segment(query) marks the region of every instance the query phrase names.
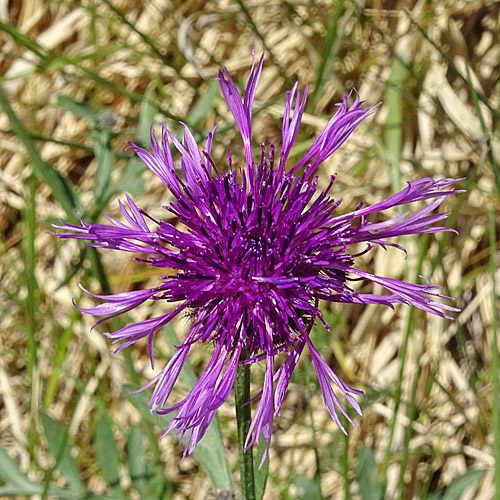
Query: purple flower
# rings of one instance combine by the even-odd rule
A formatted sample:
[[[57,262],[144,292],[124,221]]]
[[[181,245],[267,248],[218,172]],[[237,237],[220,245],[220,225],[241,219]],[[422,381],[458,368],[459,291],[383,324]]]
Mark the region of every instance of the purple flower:
[[[316,168],[334,152],[375,108],[365,109],[358,96],[350,107],[347,96],[299,163],[286,167],[288,156],[297,135],[306,103],[307,87],[302,97],[296,85],[287,93],[282,128],[282,152],[276,159],[274,146],[261,145],[260,159],[256,159],[251,140],[252,108],[264,58],[253,65],[242,100],[227,70],[218,72],[221,91],[233,115],[243,141],[246,166],[234,167],[228,150],[228,168],[222,171],[211,160],[211,147],[215,129],[210,132],[204,149],[200,149],[186,124],[182,143],[163,125],[161,145],[151,131],[152,154],[133,144],[129,145],[174,195],[175,201],[164,208],[180,220],[182,227],[155,220],[136,206],[129,196],[121,207],[124,223],[106,216],[107,224],[56,225],[63,233],[58,237],[88,240],[91,246],[147,255],[139,260],[167,270],[155,288],[104,296],[89,294],[106,302],[81,312],[104,317],[98,323],[129,311],[149,300],[161,300],[175,304],[172,311],[105,334],[119,344],[115,353],[146,337],[152,365],[154,334],[177,315],[189,312],[194,318],[188,334],[167,364],[146,387],[155,386],[149,405],[156,414],[176,413],[164,434],[176,429],[188,438],[185,453],[191,453],[232,388],[238,363],[265,362],[265,378],[246,443],[249,447],[263,435],[269,447],[274,417],[279,414],[293,371],[305,346],[310,350],[328,412],[344,433],[337,411],[353,423],[339,399],[346,399],[359,415],[361,411],[355,397],[364,393],[345,384],[322,358],[310,340],[310,331],[315,321],[320,319],[328,330],[319,306],[319,301],[389,305],[405,303],[445,318],[457,309],[438,301],[450,298],[437,293],[438,286],[410,283],[371,274],[355,267],[356,257],[378,246],[403,248],[387,239],[403,235],[451,231],[435,225],[449,214],[433,212],[449,194],[456,192],[450,187],[456,180],[424,178],[410,184],[403,190],[371,206],[360,206],[345,215],[335,215],[340,202],[329,195],[335,176],[325,191],[317,190]],[[180,403],[167,407],[167,401],[193,343],[204,342],[214,354],[196,385]],[[423,200],[432,200],[425,208],[371,223],[370,216],[391,208]],[[348,282],[360,279],[378,284],[386,290],[384,294],[361,293],[350,287]],[[180,154],[180,169],[176,168],[171,152],[171,143]],[[277,370],[273,363],[278,354],[286,358]]]

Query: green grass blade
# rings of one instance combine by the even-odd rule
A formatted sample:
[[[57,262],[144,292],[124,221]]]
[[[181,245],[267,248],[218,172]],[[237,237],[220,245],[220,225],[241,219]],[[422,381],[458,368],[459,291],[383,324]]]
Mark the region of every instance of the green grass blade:
[[[54,401],[56,395],[57,387],[60,381],[59,377],[60,377],[67,353],[69,344],[74,334],[74,324],[81,313],[75,308],[71,308],[70,320],[68,325],[61,334],[57,336],[57,350],[54,365],[48,382],[46,388],[44,398],[44,406],[49,407]]]
[[[165,56],[161,52],[156,46],[151,38],[142,32],[122,14],[123,13],[108,0],[103,0],[106,5],[116,14],[121,22],[135,32],[151,49],[154,53],[162,62],[164,64],[174,70],[178,78],[184,81],[195,91],[198,96],[199,93],[199,89],[192,81],[185,77],[177,66],[176,66]]]
[[[111,193],[114,192],[114,186],[111,185],[111,175],[113,167],[114,157],[114,152],[111,145],[111,135],[109,130],[103,130],[99,127],[95,127],[91,132],[91,136],[93,137],[95,154],[98,162],[93,187],[96,204],[103,207],[107,202]]]
[[[199,463],[205,470],[212,484],[215,489],[229,489],[234,490],[234,485],[230,468],[224,455],[224,450],[217,417],[216,416],[207,430],[203,438],[197,445],[193,453]],[[140,413],[142,418],[164,430],[173,418],[172,414],[159,416],[150,412],[148,404],[150,396],[145,392],[133,393],[132,391],[137,390],[136,386],[124,385],[124,395]],[[188,372],[193,369],[185,363],[184,367]],[[183,441],[184,445],[187,437]]]
[[[391,184],[394,192],[398,192],[401,188],[401,172],[400,165],[401,161],[402,139],[402,124],[403,120],[402,103],[403,84],[406,74],[406,68],[397,58],[392,63],[389,78],[387,82],[385,105],[388,110],[388,114],[384,132],[384,136],[386,160],[390,170]]]
[[[38,343],[36,339],[37,326],[36,322],[37,302],[36,293],[37,287],[37,283],[35,275],[35,240],[36,218],[36,177],[31,173],[28,183],[28,188],[25,215],[24,219],[26,225],[24,241],[24,253],[25,273],[27,292],[26,303],[27,323],[27,346],[28,350],[27,365],[30,393],[32,395],[33,383],[33,375],[34,369],[37,363],[37,349]],[[35,437],[34,431],[35,427],[35,422],[34,415],[31,410],[32,399],[30,396],[30,424],[28,441],[31,452],[33,452],[35,443],[34,441]]]
[[[335,58],[338,54],[340,50],[343,37],[338,30],[339,19],[344,11],[345,4],[343,0],[338,0],[332,10],[331,16],[326,35],[324,39],[323,48],[320,60],[317,68],[314,89],[312,96],[312,101],[317,102],[323,90],[323,87],[330,77],[331,66]]]
[[[16,486],[9,484],[0,486],[0,498],[7,499],[11,499],[19,496],[31,498],[36,497],[42,497],[43,493],[43,488],[41,484],[33,484],[29,487]],[[67,500],[114,500],[109,497],[94,495],[87,493],[81,494],[59,488],[50,488],[46,494],[50,499]]]
[[[114,187],[114,192],[126,192],[133,196],[141,196],[144,192],[145,186],[142,174],[147,168],[141,160],[135,155],[128,158],[128,165],[124,173],[117,182]],[[141,106],[141,110],[137,130],[137,134],[134,140],[136,144],[148,150],[150,149],[150,132],[155,116],[158,111],[155,101],[155,95],[153,91],[147,91],[144,96]]]
[[[186,122],[190,127],[194,128],[198,126],[202,121],[206,119],[211,110],[214,108],[214,104],[215,100],[219,93],[219,87],[218,83],[214,81],[210,84],[208,88],[201,98],[198,101],[186,120]]]
[[[280,75],[283,79],[286,87],[292,87],[286,74],[282,69],[273,51],[269,46],[266,41],[252,17],[250,12],[246,6],[244,0],[236,0],[256,36],[259,38],[264,48],[266,53],[276,67]]]
[[[350,492],[350,481],[349,472],[350,468],[349,455],[349,440],[350,442],[349,434],[342,434],[343,445],[342,449],[341,464],[341,472],[343,480],[343,486],[344,500],[350,500],[351,497]]]
[[[316,465],[314,478],[318,486],[318,489],[321,493],[321,488],[322,466],[319,454],[319,448],[317,438],[317,432],[314,420],[314,411],[310,402],[313,400],[313,395],[311,389],[311,385],[317,389],[317,384],[314,384],[313,377],[311,372],[315,372],[309,364],[306,364],[305,368],[306,374],[306,385],[308,389],[309,396],[307,399],[307,404],[312,434],[312,443],[311,443],[315,456],[315,463]],[[321,342],[317,342],[315,345],[317,349],[321,349]],[[329,321],[330,326],[333,323]],[[323,334],[323,339],[326,339]]]
[[[224,454],[224,449],[217,416],[215,416],[201,441],[197,445],[193,453],[200,464],[205,470],[215,489],[229,489],[234,490],[234,486],[231,469]],[[136,408],[146,420],[165,429],[173,418],[173,414],[169,414],[161,416],[153,414],[149,411],[149,397],[146,392],[132,393],[136,388],[129,386],[124,387],[126,397]],[[190,363],[186,361],[183,366],[180,377],[189,390],[196,384],[197,378]],[[171,325],[165,328],[165,336],[171,353],[179,343]],[[185,443],[186,436],[182,443]]]
[[[75,212],[83,213],[82,206],[68,181],[61,176],[53,167],[44,162],[30,137],[10,105],[2,89],[0,87],[0,106],[8,117],[14,132],[23,144],[27,151],[31,159],[31,164],[33,171],[38,179],[43,181],[49,186],[54,197],[65,211],[70,221],[76,221]]]
[[[158,109],[155,103],[155,93],[149,89],[145,94],[142,102],[137,133],[135,140],[141,147],[150,148],[150,131],[156,115],[158,111]]]
[[[58,106],[64,110],[69,112],[81,118],[84,118],[90,121],[98,122],[102,114],[102,111],[98,111],[87,102],[80,102],[70,96],[66,95],[61,95],[57,97],[57,102]]]
[[[485,138],[487,147],[487,152],[491,167],[493,171],[495,181],[497,189],[500,195],[500,169],[494,153],[490,134],[486,126],[485,122],[479,102],[478,94],[472,82],[468,65],[466,65],[467,77],[467,81],[473,100],[477,116],[480,122],[481,128]]]
[[[418,364],[416,373],[414,375],[410,402],[408,406],[408,415],[409,423],[405,426],[403,445],[403,450],[398,481],[399,499],[404,500],[405,494],[404,496],[406,484],[405,477],[409,460],[410,450],[409,452],[410,442],[413,432],[412,424],[414,422],[417,411],[416,397],[420,375],[422,368],[420,362],[417,361]],[[412,331],[414,327],[413,321],[414,319],[414,308],[409,313],[409,324],[410,322]]]
[[[12,24],[0,21],[0,30],[10,35],[16,43],[37,55],[40,59],[45,60],[47,57],[46,51],[38,45],[36,41],[31,38],[23,33],[22,33]]]
[[[65,74],[64,69],[67,65],[78,69],[84,77],[100,85],[105,88],[108,88],[123,96],[134,103],[142,102],[144,96],[138,92],[126,90],[127,88],[101,76],[97,72],[90,69],[84,65],[79,65],[80,59],[53,51],[47,54],[45,50],[33,40],[30,39],[30,43],[24,46],[42,59],[42,63],[46,60],[49,64],[50,71],[60,71],[66,78],[74,78],[74,75]],[[0,21],[0,28],[10,34],[16,40],[26,37],[10,24]],[[168,118],[180,122],[181,118],[170,113],[167,109],[159,108],[159,112]],[[17,135],[17,130],[13,130]]]
[[[500,403],[499,362],[498,339],[499,320],[496,275],[498,268],[496,260],[496,245],[497,243],[494,208],[490,205],[489,214],[489,231],[490,263],[491,285],[492,315],[491,333],[492,331],[491,352],[491,369],[492,391],[492,416],[493,438],[493,452],[495,460],[494,473],[494,479],[496,498],[500,498]]]
[[[445,61],[448,66],[463,82],[467,84],[467,77],[459,70],[454,61],[437,42],[432,39],[428,34],[420,25],[411,15],[405,8],[404,10],[409,19],[411,24],[415,26],[420,33],[432,46],[440,55],[443,60]],[[477,93],[477,96],[480,101],[484,103],[493,114],[498,120],[500,117],[500,112],[495,109],[490,102],[488,98],[481,93]]]
[[[42,136],[37,134],[27,132],[28,136],[31,141],[43,142],[44,143],[46,142],[64,146],[66,146],[71,149],[81,150],[89,153],[93,151],[91,147],[83,144],[67,141],[61,140],[51,137]],[[11,135],[17,135],[12,129],[0,129],[0,134]]]
[[[401,402],[404,374],[406,365],[409,340],[413,332],[414,324],[412,316],[416,312],[409,311],[401,347],[399,353],[399,360],[400,366],[396,386],[394,390],[394,411],[389,428],[389,437],[387,442],[383,466],[382,480],[383,490],[385,491],[387,484],[387,476],[392,454],[392,445],[396,426],[397,418]],[[428,234],[423,234],[419,249],[418,259],[416,268],[415,277],[420,275],[426,252],[429,239]]]

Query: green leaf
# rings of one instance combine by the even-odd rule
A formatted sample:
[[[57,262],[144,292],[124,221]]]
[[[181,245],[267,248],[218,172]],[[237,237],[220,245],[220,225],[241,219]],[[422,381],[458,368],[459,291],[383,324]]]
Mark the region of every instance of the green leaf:
[[[146,469],[146,457],[142,439],[142,435],[140,430],[137,426],[133,426],[131,430],[126,444],[127,464],[129,473],[132,483],[139,494],[141,498],[145,498],[146,493],[145,489],[147,472]]]
[[[126,192],[133,196],[139,196],[143,194],[145,190],[145,184],[142,175],[147,168],[140,159],[136,155],[132,155],[128,161],[127,168],[114,187],[114,192]],[[158,110],[154,103],[155,95],[153,91],[147,91],[143,98],[137,131],[137,135],[134,141],[140,146],[150,150],[150,134],[151,126],[154,121],[154,118]]]
[[[187,124],[191,127],[195,127],[196,126],[206,119],[208,115],[214,106],[214,101],[219,92],[219,88],[218,84],[214,80],[209,86],[207,90],[198,101],[186,120]]]
[[[401,187],[401,175],[400,164],[401,160],[402,138],[403,107],[402,103],[403,85],[407,71],[401,60],[395,59],[391,65],[391,70],[387,84],[385,104],[388,110],[384,133],[385,151],[387,161],[390,171],[392,187],[394,191],[399,191]]]
[[[68,441],[67,434],[61,424],[46,414],[42,412],[41,419],[47,441],[49,451],[56,462],[56,468],[60,471],[67,481],[71,490],[82,493],[87,491],[83,482],[77,462],[71,455],[70,448]]]
[[[108,416],[103,414],[97,423],[95,437],[95,446],[96,456],[99,463],[101,473],[108,484],[112,487],[115,492],[121,492],[118,469],[120,461],[120,455],[118,449],[116,440],[113,433],[110,420]]]
[[[155,93],[151,90],[147,90],[142,101],[136,140],[141,146],[149,147],[150,143],[150,134],[151,126],[158,111],[157,107],[155,104]]]
[[[170,414],[160,416],[149,411],[149,405],[148,407],[150,396],[147,392],[143,391],[139,392],[135,392],[138,388],[129,384],[124,384],[123,388],[125,396],[132,405],[138,410],[142,417],[151,423],[161,427],[167,427],[173,416]]]
[[[219,428],[218,418],[215,416],[202,439],[197,445],[193,454],[201,465],[205,470],[215,489],[234,489],[234,485],[230,467],[224,455],[224,449],[222,445],[222,439]],[[146,392],[132,393],[136,388],[126,384],[124,387],[126,397],[140,413],[143,417],[164,430],[173,418],[174,414],[169,414],[160,416],[149,412],[149,396]],[[187,439],[187,435],[182,442],[184,446]]]
[[[200,464],[205,470],[215,489],[229,489],[234,490],[234,485],[230,466],[224,454],[224,449],[217,416],[215,416],[200,442],[197,445],[193,453]],[[134,394],[127,391],[134,390],[129,386],[125,386],[126,391],[125,395],[130,402],[136,407],[143,417],[165,429],[173,418],[173,414],[160,416],[150,413],[148,405],[149,401],[149,396],[146,392],[141,392]],[[180,377],[189,390],[196,384],[197,378],[190,363],[186,361],[182,369]],[[165,328],[167,344],[172,353],[176,346],[179,342],[172,327],[168,324]],[[187,435],[182,443],[186,443]]]
[[[231,470],[224,453],[224,449],[217,414],[213,419],[204,436],[195,448],[194,454],[199,462],[205,469],[215,489],[234,489],[234,485]],[[189,390],[193,389],[198,380],[190,363],[186,361],[183,366],[180,377]],[[164,328],[166,341],[171,353],[175,352],[175,345],[181,344],[180,343],[172,326],[169,324]]]
[[[147,168],[135,155],[128,160],[128,165],[125,171],[114,187],[114,192],[119,193],[125,192],[129,194],[133,197],[144,195],[145,187],[144,179],[142,178],[142,174]]]
[[[358,454],[358,481],[360,489],[361,500],[381,500],[383,497],[383,491],[381,483],[379,479],[379,473],[372,448],[368,446],[364,445],[360,450]]]
[[[40,484],[33,484],[29,488],[7,484],[7,485],[0,486],[0,498],[11,498],[15,496],[26,496],[31,498],[36,495],[54,498],[62,500],[78,500],[83,499],[87,500],[101,499],[112,500],[108,497],[96,496],[89,494],[86,492],[77,492],[70,490],[66,490],[59,488],[49,488],[45,493],[43,486]]]
[[[43,48],[32,38],[18,30],[13,24],[0,21],[0,30],[9,34],[13,38],[16,43],[30,51],[31,51],[43,60],[45,60],[47,57]]]
[[[451,482],[447,487],[435,492],[427,498],[429,500],[458,500],[466,489],[480,480],[483,477],[485,470],[471,470],[455,478]]]
[[[41,486],[31,482],[21,471],[16,463],[8,454],[4,448],[0,444],[0,478],[8,484],[1,487],[6,488],[11,485],[16,488],[24,492],[18,494],[38,494],[41,490]]]
[[[266,449],[267,443],[266,439],[260,439],[257,449],[256,455],[254,459],[254,466],[255,494],[256,500],[260,500],[264,498],[264,495],[268,476],[269,464],[269,454],[267,455],[265,460],[260,469],[259,468],[263,455]]]
[[[130,157],[127,167],[125,171],[114,187],[114,192],[126,192],[133,196],[139,196],[143,194],[145,190],[145,184],[142,175],[147,168],[141,160],[135,155]],[[150,150],[150,134],[151,126],[158,111],[155,102],[155,95],[153,91],[147,91],[143,98],[137,131],[137,135],[134,141],[140,146]]]
[[[94,142],[94,150],[98,163],[93,186],[95,198],[97,200],[97,204],[101,205],[104,199],[109,197],[109,193],[114,191],[115,187],[110,184],[114,158],[114,153],[111,147],[111,139],[109,130],[101,130],[98,126],[92,130],[92,135]]]
[[[101,115],[102,111],[99,111],[94,108],[88,103],[80,102],[70,96],[66,95],[58,95],[57,100],[58,106],[64,110],[69,112],[81,118],[85,118],[92,121],[98,121]]]
[[[323,498],[320,490],[318,484],[305,476],[301,474],[296,474],[294,478],[293,483],[297,489],[297,500],[323,500]]]
[[[72,96],[62,95],[57,98],[58,105],[63,109],[79,117],[87,119],[90,123],[90,132],[93,142],[94,153],[98,161],[96,173],[94,181],[94,195],[98,205],[103,205],[103,200],[107,200],[114,191],[114,187],[110,183],[112,169],[115,156],[111,146],[111,131],[109,127],[105,125],[106,119],[110,112],[107,109],[101,110],[96,109],[88,103],[76,101]]]
[[[339,31],[339,21],[342,15],[346,10],[345,1],[337,1],[335,6],[331,9],[331,17],[327,27],[326,34],[324,39],[323,48],[319,62],[317,66],[314,89],[312,96],[313,101],[317,102],[319,98],[323,93],[325,84],[327,81],[332,79],[332,70],[333,62],[338,54],[342,46],[342,41],[344,37],[344,33]],[[348,15],[352,17],[352,10]]]

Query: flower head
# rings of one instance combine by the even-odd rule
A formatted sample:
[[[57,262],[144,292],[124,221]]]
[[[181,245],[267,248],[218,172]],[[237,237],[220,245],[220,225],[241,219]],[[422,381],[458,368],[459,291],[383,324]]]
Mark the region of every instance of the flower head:
[[[164,125],[160,144],[151,130],[152,154],[133,144],[129,145],[146,165],[160,178],[176,199],[165,209],[176,216],[185,229],[152,218],[128,197],[120,206],[124,222],[107,217],[106,224],[59,225],[60,237],[88,240],[91,246],[145,255],[148,265],[168,269],[155,288],[103,296],[87,293],[106,302],[80,311],[107,319],[129,311],[150,300],[160,300],[174,304],[172,311],[105,334],[119,345],[116,352],[146,338],[152,365],[154,333],[184,311],[197,312],[187,335],[170,360],[146,387],[154,386],[150,403],[151,411],[161,414],[176,412],[164,434],[176,428],[182,436],[187,433],[186,453],[191,453],[232,388],[238,363],[265,362],[264,382],[246,443],[250,447],[262,434],[269,445],[274,417],[279,414],[293,371],[305,346],[309,349],[328,412],[344,433],[337,411],[352,422],[341,402],[345,399],[361,415],[355,396],[364,394],[344,383],[321,357],[308,336],[316,320],[323,321],[319,301],[389,305],[405,303],[442,317],[457,309],[438,301],[449,298],[438,293],[435,285],[410,283],[371,274],[356,267],[356,257],[378,246],[399,246],[388,239],[403,235],[450,231],[435,225],[448,215],[433,212],[452,191],[454,180],[425,178],[409,184],[405,189],[371,206],[360,206],[345,215],[335,215],[341,200],[334,200],[330,195],[335,175],[325,191],[318,191],[317,167],[333,153],[375,108],[365,109],[358,96],[349,107],[347,96],[302,159],[295,165],[286,165],[305,108],[307,88],[302,96],[296,84],[287,95],[282,127],[281,153],[276,157],[274,146],[262,145],[258,160],[252,147],[252,108],[264,58],[251,71],[242,100],[227,70],[218,72],[221,91],[233,115],[243,141],[246,166],[234,167],[228,150],[228,169],[217,169],[210,156],[215,129],[210,132],[204,149],[200,149],[186,124],[182,143]],[[167,407],[167,401],[193,343],[215,344],[210,362],[192,390],[180,403]],[[430,199],[427,207],[373,223],[370,216],[397,206]],[[371,281],[386,290],[383,294],[360,293],[348,285],[353,278]],[[176,168],[171,151],[172,144],[180,154],[180,169]],[[286,360],[275,370],[275,357],[281,355]],[[361,254],[352,248],[366,242]]]

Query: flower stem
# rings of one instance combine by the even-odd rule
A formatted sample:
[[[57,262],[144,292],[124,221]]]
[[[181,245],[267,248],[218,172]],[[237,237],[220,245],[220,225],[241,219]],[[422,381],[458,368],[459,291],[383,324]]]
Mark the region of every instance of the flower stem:
[[[237,368],[235,383],[235,392],[236,416],[238,431],[239,461],[241,480],[242,500],[255,500],[254,474],[253,467],[253,456],[252,447],[244,451],[246,438],[249,431],[251,420],[251,409],[250,405],[242,406],[250,400],[250,365],[239,364]]]

